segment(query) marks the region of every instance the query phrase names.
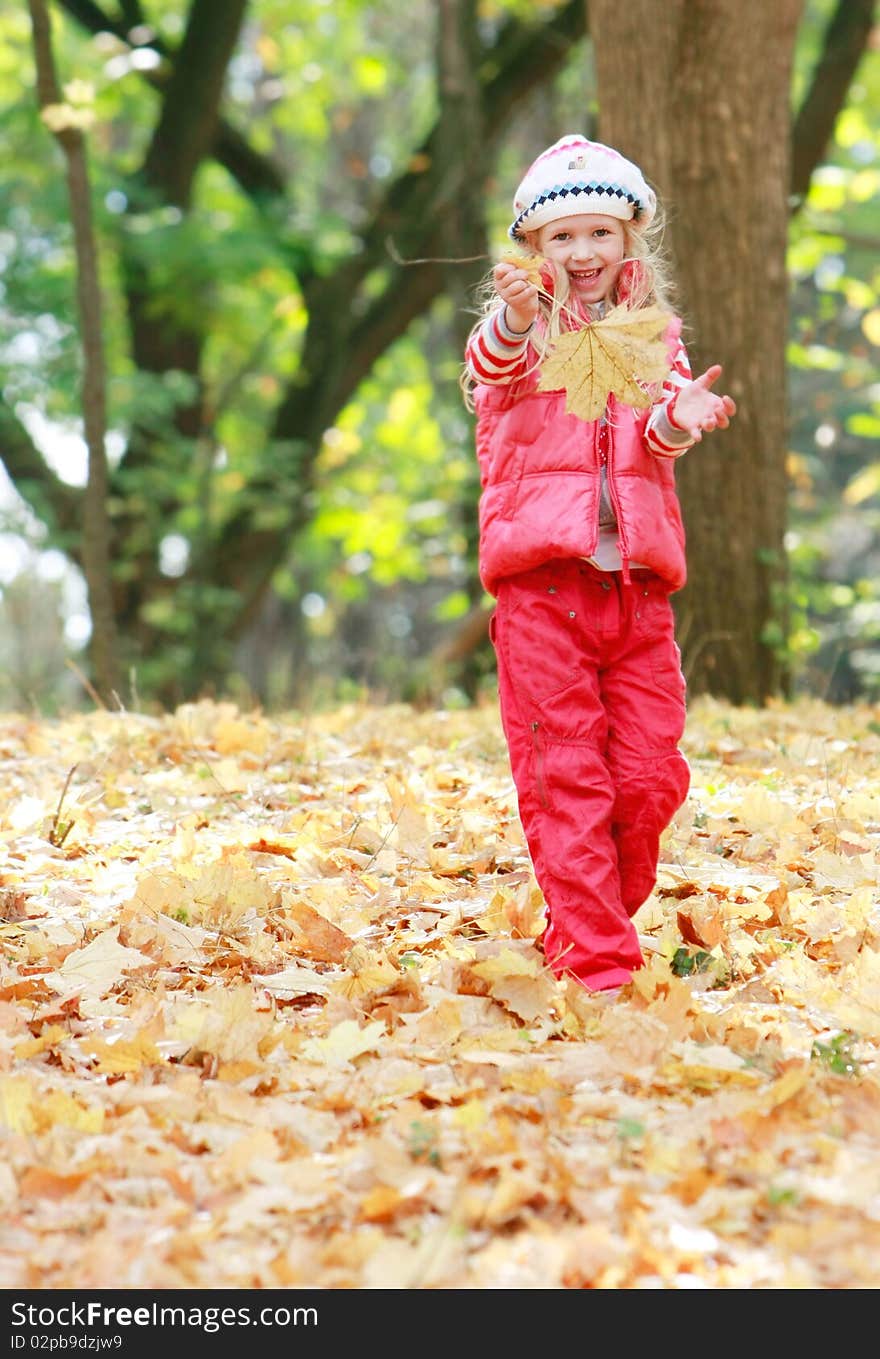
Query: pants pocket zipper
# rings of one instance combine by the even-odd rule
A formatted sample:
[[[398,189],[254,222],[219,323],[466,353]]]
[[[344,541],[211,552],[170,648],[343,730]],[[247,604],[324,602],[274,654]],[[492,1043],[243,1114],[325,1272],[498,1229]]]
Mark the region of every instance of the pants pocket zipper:
[[[546,795],[544,779],[544,757],[543,744],[540,734],[540,723],[536,720],[530,723],[530,727],[535,758],[535,772],[537,788],[541,805],[548,809],[549,805]]]

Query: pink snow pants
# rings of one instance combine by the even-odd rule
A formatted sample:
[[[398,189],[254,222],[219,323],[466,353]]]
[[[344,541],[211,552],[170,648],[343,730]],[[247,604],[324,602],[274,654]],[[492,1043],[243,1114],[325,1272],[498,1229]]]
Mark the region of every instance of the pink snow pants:
[[[556,976],[571,974],[592,991],[624,985],[644,962],[632,917],[648,897],[656,881],[660,836],[688,794],[689,766],[677,747],[685,725],[685,690],[668,587],[656,574],[635,570],[628,585],[620,572],[603,573],[583,560],[555,560],[501,582],[490,629],[497,657],[500,707],[522,826],[548,917],[543,942],[545,956]]]

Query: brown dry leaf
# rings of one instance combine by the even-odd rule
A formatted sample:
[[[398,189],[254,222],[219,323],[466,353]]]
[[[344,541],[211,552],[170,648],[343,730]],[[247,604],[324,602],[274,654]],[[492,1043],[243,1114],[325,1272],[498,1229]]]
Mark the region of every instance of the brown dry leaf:
[[[657,306],[632,310],[621,303],[600,320],[564,334],[554,341],[542,363],[539,391],[566,390],[566,411],[586,421],[596,420],[604,414],[610,394],[635,409],[647,409],[652,403],[657,385],[667,376],[670,366],[669,351],[663,336],[671,317]]]
[[[19,1191],[22,1197],[43,1197],[55,1200],[74,1193],[89,1178],[90,1172],[63,1174],[42,1166],[31,1166],[22,1175],[19,1185]]]
[[[283,924],[289,928],[296,951],[318,962],[341,963],[352,948],[353,942],[349,936],[306,902],[283,893]]]
[[[723,911],[717,902],[709,894],[688,898],[687,906],[677,910],[676,919],[681,936],[688,942],[710,950],[725,938],[725,924]]]

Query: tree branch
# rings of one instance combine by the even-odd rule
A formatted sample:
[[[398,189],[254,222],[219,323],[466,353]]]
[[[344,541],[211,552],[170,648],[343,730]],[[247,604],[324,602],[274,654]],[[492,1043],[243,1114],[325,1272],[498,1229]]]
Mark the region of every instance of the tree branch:
[[[490,60],[484,61],[480,73],[483,90],[485,124],[490,137],[496,137],[509,121],[515,107],[529,94],[540,86],[561,64],[572,46],[588,35],[588,0],[570,0],[537,30],[534,25],[511,19],[503,29]]]
[[[165,86],[161,114],[144,161],[143,174],[147,183],[160,187],[163,202],[187,208],[196,171],[210,151],[219,121],[219,110],[227,68],[238,39],[248,0],[192,0],[183,41],[175,57],[171,75]]]
[[[489,138],[494,138],[509,121],[513,109],[559,70],[572,45],[586,34],[586,0],[570,0],[549,20],[539,26],[512,19],[504,25],[496,47],[484,54],[480,67],[484,127]],[[467,145],[462,145],[462,161],[457,184],[445,183],[443,164],[436,154],[444,135],[442,113],[425,142],[409,158],[416,168],[406,171],[393,182],[362,235],[363,249],[356,259],[350,286],[387,259],[387,241],[390,236],[403,257],[426,255],[420,245],[444,194],[467,182]]]
[[[81,488],[68,486],[49,467],[24,426],[4,398],[0,394],[0,460],[16,490],[38,519],[49,527],[52,534],[65,538],[79,532],[83,494]],[[73,557],[78,560],[78,545],[68,549]]]
[[[64,155],[76,261],[76,287],[83,369],[82,415],[88,455],[88,480],[83,502],[81,553],[93,626],[89,647],[96,685],[108,699],[117,685],[116,631],[111,582],[110,523],[107,505],[108,473],[106,450],[106,382],[98,254],[91,207],[91,196],[85,138],[81,128],[67,124],[50,128]],[[28,0],[31,20],[39,106],[44,116],[63,102],[56,68],[47,0]]]
[[[825,32],[822,52],[814,70],[810,84],[796,116],[792,131],[791,174],[791,192],[794,210],[800,207],[808,192],[812,175],[823,157],[856,70],[867,47],[874,23],[875,0],[840,0]]]
[[[432,132],[410,161],[418,168],[407,170],[391,185],[364,235],[364,250],[329,277],[308,279],[305,290],[309,322],[297,374],[277,412],[269,446],[276,450],[274,467],[248,485],[248,501],[225,527],[218,544],[216,571],[225,584],[239,592],[244,605],[237,631],[246,625],[271,575],[289,548],[290,537],[304,524],[313,469],[322,436],[374,363],[442,291],[446,274],[434,257],[448,253],[442,222],[443,204],[481,177],[483,152],[455,134],[459,112],[457,101],[443,104]],[[484,52],[480,64],[483,117],[496,133],[517,103],[559,70],[572,42],[585,32],[585,0],[573,0],[541,26],[508,20],[499,41],[509,67]],[[351,305],[365,276],[378,266],[388,268],[383,286],[363,312]],[[285,493],[294,495],[282,528],[259,528],[260,508]],[[405,258],[424,258],[419,267],[390,266],[389,236]],[[461,153],[450,165],[438,150],[452,141]],[[494,89],[502,106],[493,106],[485,91]],[[508,79],[514,88],[514,98],[508,97]],[[240,544],[247,543],[246,560]]]
[[[281,170],[269,159],[254,150],[245,137],[221,117],[218,123],[212,145],[212,153],[248,196],[257,202],[282,198],[286,189],[286,180]],[[60,6],[87,31],[93,34],[108,32],[127,44],[132,24],[108,18],[94,0],[57,0]],[[156,89],[163,90],[168,80],[168,69],[141,73],[144,79]],[[174,56],[158,36],[151,45],[158,54],[171,62]],[[138,14],[139,6],[132,4],[126,6],[126,13]]]

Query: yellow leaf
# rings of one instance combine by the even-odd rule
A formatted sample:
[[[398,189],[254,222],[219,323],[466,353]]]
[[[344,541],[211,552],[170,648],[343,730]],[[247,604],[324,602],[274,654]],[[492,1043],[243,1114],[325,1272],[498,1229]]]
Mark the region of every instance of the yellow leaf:
[[[547,974],[539,977],[508,977],[493,983],[490,988],[492,996],[503,1004],[527,1024],[533,1023],[547,1013],[554,998],[555,980]]]
[[[252,752],[260,755],[264,754],[269,744],[270,734],[269,728],[262,724],[256,724],[239,717],[223,717],[217,724],[214,731],[214,748],[222,755],[229,755],[241,752]]]
[[[485,1125],[489,1117],[485,1103],[478,1099],[470,1099],[453,1111],[452,1118],[453,1123],[467,1131],[477,1131]]]
[[[50,1025],[45,1028],[37,1038],[22,1041],[15,1046],[14,1053],[18,1060],[26,1060],[56,1046],[61,1042],[70,1037],[69,1029],[60,1025]]]
[[[848,505],[856,506],[874,497],[880,490],[880,464],[874,462],[860,469],[851,479],[845,487],[842,494],[843,501]]]
[[[333,989],[351,1000],[378,990],[382,990],[393,985],[400,980],[400,973],[386,955],[376,953],[362,945],[354,945],[345,956],[344,962],[349,974],[334,985]]]
[[[710,1088],[722,1083],[731,1082],[748,1086],[756,1086],[762,1083],[761,1073],[746,1064],[742,1057],[719,1044],[701,1044],[688,1039],[680,1043],[669,1067],[670,1075],[673,1070],[691,1084]]]
[[[562,335],[553,343],[543,361],[539,389],[545,391],[566,390],[566,411],[585,420],[595,420],[603,414],[610,394],[637,410],[649,407],[654,399],[653,388],[666,377],[670,366],[668,350],[663,336],[671,317],[657,306],[632,310],[622,304],[613,309],[603,319]]]
[[[502,1080],[503,1088],[516,1091],[523,1094],[538,1094],[545,1089],[554,1084],[553,1079],[544,1068],[536,1065],[512,1069],[505,1073]]]
[[[271,1018],[255,1010],[254,997],[250,985],[209,993],[205,999],[178,1000],[170,1012],[169,1036],[186,1043],[192,1054],[206,1053],[214,1055],[223,1063],[246,1061],[259,1062],[259,1044],[272,1026]]]
[[[7,1076],[0,1078],[0,1123],[13,1132],[30,1133],[34,1131],[35,1125],[31,1104],[33,1092],[29,1081],[24,1078]]]
[[[257,872],[245,854],[235,851],[222,854],[220,859],[204,867],[191,886],[193,912],[203,923],[228,928],[250,912],[263,913],[274,903],[275,891],[271,884]]]
[[[761,1103],[766,1112],[770,1112],[795,1096],[807,1085],[811,1075],[811,1070],[809,1062],[803,1062],[789,1068],[781,1077],[777,1079],[762,1098]]]
[[[96,1071],[101,1074],[129,1074],[141,1071],[143,1067],[159,1065],[162,1060],[160,1052],[152,1041],[143,1035],[138,1035],[133,1039],[127,1040],[121,1039],[111,1043],[95,1037],[83,1045],[84,1051],[97,1059]]]
[[[513,1219],[527,1204],[543,1196],[542,1188],[536,1176],[504,1170],[493,1190],[492,1195],[485,1210],[484,1222],[489,1225],[499,1226]]]
[[[212,1177],[219,1181],[228,1177],[238,1180],[247,1180],[256,1164],[262,1162],[276,1162],[279,1158],[279,1147],[274,1133],[268,1128],[257,1128],[237,1139],[218,1156],[212,1168]]]
[[[530,283],[537,287],[541,287],[541,268],[544,262],[544,257],[539,255],[521,255],[514,252],[507,252],[501,256],[499,262],[509,265],[522,270],[527,274]]]
[[[385,1025],[379,1021],[368,1023],[362,1030],[354,1020],[344,1020],[337,1024],[324,1038],[312,1039],[303,1044],[301,1051],[303,1057],[333,1067],[342,1067],[364,1053],[375,1050],[386,1033]]]
[[[361,1203],[360,1215],[364,1220],[372,1222],[386,1222],[391,1220],[397,1210],[404,1201],[404,1196],[396,1188],[382,1184],[378,1184],[366,1194]]]
[[[481,962],[472,965],[471,970],[484,980],[490,983],[518,976],[536,977],[542,972],[542,961],[538,955],[526,956],[511,949],[504,948],[496,955]]]
[[[104,1130],[104,1109],[96,1105],[85,1106],[70,1095],[60,1090],[53,1090],[50,1094],[41,1096],[35,1110],[37,1125],[40,1132],[48,1128],[58,1126],[68,1127],[84,1133],[99,1133]]]

